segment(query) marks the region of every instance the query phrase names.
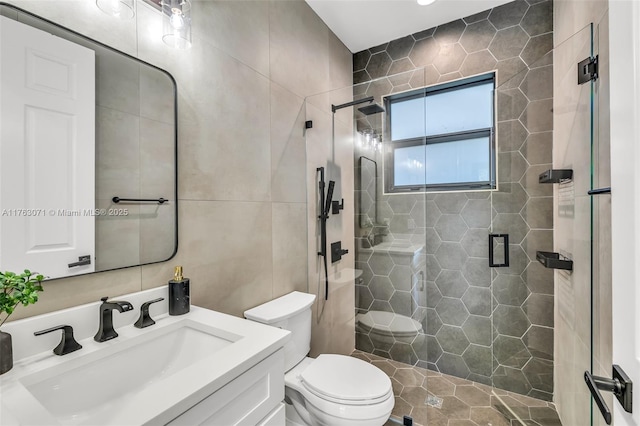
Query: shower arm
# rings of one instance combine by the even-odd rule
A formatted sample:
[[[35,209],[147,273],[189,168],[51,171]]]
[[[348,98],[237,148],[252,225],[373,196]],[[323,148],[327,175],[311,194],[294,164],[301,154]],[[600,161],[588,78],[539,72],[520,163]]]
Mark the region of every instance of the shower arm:
[[[369,97],[357,100],[350,102],[337,105],[332,105],[332,112],[334,113],[338,110],[344,108],[368,102],[370,103],[374,101],[374,97],[373,96],[369,96]]]

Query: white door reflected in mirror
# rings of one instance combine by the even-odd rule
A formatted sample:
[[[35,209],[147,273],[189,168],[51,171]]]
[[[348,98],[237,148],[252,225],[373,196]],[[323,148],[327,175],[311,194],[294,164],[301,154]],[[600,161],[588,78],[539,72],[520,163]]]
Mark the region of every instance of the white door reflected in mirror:
[[[20,272],[24,269],[36,271],[50,278],[54,278],[94,272],[95,260],[95,54],[92,50],[7,18],[0,16],[0,109],[1,113],[0,144],[0,270]],[[91,263],[86,265],[68,266],[79,261],[80,256],[90,256]]]

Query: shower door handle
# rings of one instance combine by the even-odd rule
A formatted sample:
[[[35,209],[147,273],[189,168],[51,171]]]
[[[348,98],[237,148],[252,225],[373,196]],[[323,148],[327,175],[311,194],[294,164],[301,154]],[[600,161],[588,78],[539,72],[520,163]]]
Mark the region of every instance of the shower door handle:
[[[594,400],[604,418],[606,423],[610,425],[612,420],[611,413],[600,391],[601,390],[609,391],[613,393],[623,407],[625,411],[632,413],[633,388],[633,384],[631,380],[619,365],[613,365],[612,379],[592,375],[589,371],[585,371],[584,376],[585,381]]]
[[[509,238],[508,234],[489,234],[488,242],[489,258],[489,267],[509,267]],[[503,244],[504,248],[503,263],[496,263],[494,260],[494,242],[496,238],[503,238]]]

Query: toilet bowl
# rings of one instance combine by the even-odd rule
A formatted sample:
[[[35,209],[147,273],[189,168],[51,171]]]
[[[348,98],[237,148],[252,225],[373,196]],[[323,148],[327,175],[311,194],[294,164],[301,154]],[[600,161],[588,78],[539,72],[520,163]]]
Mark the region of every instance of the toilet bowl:
[[[347,425],[360,426],[383,425],[389,417],[395,402],[389,378],[377,367],[356,358],[340,355],[322,354],[315,359],[306,358],[285,374],[285,393],[307,425]]]
[[[310,347],[311,325],[311,305],[315,299],[314,295],[297,292],[293,292],[245,312],[245,318],[285,329],[291,331],[291,339],[285,346],[285,401],[288,405],[287,413],[291,407],[295,410],[295,419],[288,424],[301,424],[315,426],[382,426],[390,416],[394,406],[395,400],[390,379],[382,370],[362,360],[344,355],[330,354],[323,354],[314,359],[307,356]]]

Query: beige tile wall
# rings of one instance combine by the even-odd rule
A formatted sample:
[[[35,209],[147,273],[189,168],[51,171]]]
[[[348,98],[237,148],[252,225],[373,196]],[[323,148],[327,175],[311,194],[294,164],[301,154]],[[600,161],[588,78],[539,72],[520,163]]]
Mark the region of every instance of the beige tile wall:
[[[172,50],[161,42],[161,15],[138,0],[135,20],[122,22],[102,14],[91,1],[37,1],[17,0],[12,3],[169,71],[178,83],[179,171],[179,248],[177,256],[169,262],[54,281],[45,284],[45,291],[37,305],[15,311],[14,319],[38,314],[97,300],[102,296],[115,296],[163,285],[171,278],[174,265],[183,264],[185,275],[191,279],[193,304],[240,316],[244,310],[293,290],[307,291],[307,161],[303,128],[305,116],[304,97],[351,85],[352,55],[302,0],[272,1],[223,1],[195,0],[193,6],[193,47],[185,51]],[[340,292],[331,308],[329,324],[337,326],[313,334],[329,336],[339,327],[343,332],[339,337],[326,337],[313,348],[330,348],[326,341],[344,342],[338,346],[353,348],[353,288]],[[343,232],[351,237],[342,239],[353,245],[352,213],[345,211]],[[344,163],[343,179],[352,183],[352,165]],[[352,155],[347,149],[340,152],[350,163]],[[352,188],[342,187],[343,194],[352,194]],[[308,259],[316,260],[315,248]]]
[[[309,283],[309,291],[317,295],[316,303],[314,304],[311,355],[315,356],[321,353],[334,353],[349,354],[355,349],[355,279],[344,279],[343,271],[347,268],[352,269],[355,263],[354,254],[354,216],[353,118],[353,112],[351,108],[337,112],[334,119],[331,112],[331,104],[339,104],[353,100],[350,86],[345,90],[340,90],[308,97],[306,101],[306,119],[313,121],[313,128],[307,131],[307,186],[309,190],[307,195],[308,209],[307,213],[309,265],[308,269]],[[325,275],[322,257],[316,255],[320,248],[320,225],[317,219],[319,202],[318,183],[319,175],[315,169],[325,167],[325,184],[332,180],[336,182],[332,200],[339,201],[344,198],[344,208],[338,215],[330,214],[327,223],[328,297],[325,301]],[[342,248],[349,251],[339,262],[331,263],[330,244],[337,241],[342,241]]]
[[[590,87],[576,85],[575,64],[588,56],[591,42],[589,24],[594,22],[597,36],[595,46],[600,62],[599,78],[595,85],[596,103],[595,141],[594,150],[596,155],[594,188],[610,186],[610,171],[608,111],[608,1],[579,2],[563,0],[554,0],[554,129],[553,162],[554,168],[574,168],[574,178],[571,184],[555,185],[554,206],[554,232],[555,250],[568,255],[575,261],[573,274],[556,271],[555,280],[556,307],[555,312],[555,382],[554,401],[563,424],[580,425],[590,423],[590,395],[582,377],[585,370],[589,370],[593,351],[594,374],[608,376],[611,368],[611,233],[610,196],[602,195],[594,197],[594,251],[596,257],[591,271],[590,224],[591,198],[586,194],[590,186]],[[594,405],[593,424],[605,424],[603,419]],[[611,394],[605,394],[608,403],[611,408],[612,400]],[[591,274],[593,274],[593,304],[591,294]],[[592,347],[591,326],[592,322],[594,326]]]

